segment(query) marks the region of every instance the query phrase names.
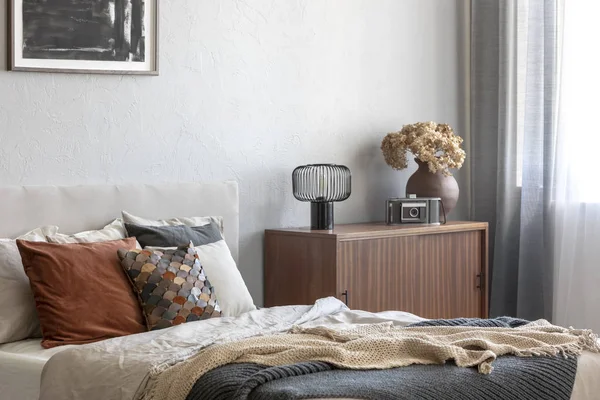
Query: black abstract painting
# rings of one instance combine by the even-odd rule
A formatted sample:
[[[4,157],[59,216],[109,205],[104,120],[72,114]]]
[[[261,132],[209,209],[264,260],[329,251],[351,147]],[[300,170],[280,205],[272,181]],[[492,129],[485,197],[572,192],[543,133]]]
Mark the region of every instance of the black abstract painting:
[[[23,58],[87,60],[118,61],[145,61],[144,37],[144,0],[23,0]]]
[[[47,64],[51,67],[76,69],[83,65],[88,66],[96,64],[98,69],[112,69],[117,72],[127,63],[128,67],[121,69],[128,71],[141,71],[145,68],[152,72],[154,65],[148,66],[148,61],[155,57],[156,26],[145,26],[156,23],[157,0],[11,0],[13,4],[13,59],[25,66],[39,67]],[[148,18],[149,14],[154,14],[154,18]]]

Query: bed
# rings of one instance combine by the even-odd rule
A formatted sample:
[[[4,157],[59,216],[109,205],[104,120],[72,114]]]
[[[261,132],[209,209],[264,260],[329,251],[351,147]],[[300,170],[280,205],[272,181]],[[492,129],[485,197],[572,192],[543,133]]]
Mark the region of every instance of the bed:
[[[147,395],[147,387],[152,374],[188,360],[191,353],[214,343],[231,342],[259,335],[282,332],[295,326],[301,326],[310,329],[324,326],[345,329],[358,326],[387,324],[396,327],[423,322],[418,316],[398,311],[375,314],[349,310],[337,298],[320,299],[315,305],[261,309],[246,313],[238,317],[217,318],[158,331],[154,331],[107,340],[83,346],[63,346],[47,349],[41,348],[39,337],[0,345],[0,398],[8,400],[52,400],[61,398],[84,399],[140,399]],[[154,219],[174,215],[221,215],[224,220],[224,236],[234,259],[238,261],[239,211],[237,183],[233,182],[215,183],[140,185],[110,185],[63,187],[16,187],[0,188],[0,198],[3,206],[0,210],[0,237],[16,237],[34,227],[46,224],[58,224],[62,231],[72,232],[98,228],[126,209]],[[595,400],[600,390],[600,355],[584,352],[579,358],[571,400]]]
[[[239,214],[238,187],[235,181],[224,182],[187,184],[183,183],[173,184],[85,185],[65,187],[56,186],[0,187],[0,237],[14,238],[37,226],[48,225],[58,225],[66,234],[99,228],[115,218],[123,209],[153,218],[165,217],[177,213],[184,215],[222,215],[225,222],[225,238],[234,259],[238,259]],[[0,398],[4,400],[25,400],[38,399],[41,373],[44,365],[52,355],[69,347],[59,347],[52,349],[43,349],[40,345],[40,339],[30,339],[24,341],[0,345]]]
[[[44,366],[52,355],[67,348],[58,347],[54,349],[43,349],[40,344],[41,339],[28,339],[20,341],[0,345],[0,391],[2,399],[22,399],[26,400],[38,398],[42,371]]]

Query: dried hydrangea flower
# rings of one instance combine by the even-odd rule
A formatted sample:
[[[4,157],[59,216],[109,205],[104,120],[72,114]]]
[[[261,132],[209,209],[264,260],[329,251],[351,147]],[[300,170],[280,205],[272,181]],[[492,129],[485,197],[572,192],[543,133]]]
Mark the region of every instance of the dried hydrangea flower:
[[[407,151],[411,152],[417,159],[428,164],[429,171],[433,173],[440,171],[446,176],[453,175],[448,169],[458,169],[462,167],[467,153],[460,147],[464,139],[454,134],[453,129],[447,124],[438,124],[434,122],[421,122],[413,124],[405,125],[400,131],[387,134],[382,142],[381,147],[386,163],[395,169],[399,170],[407,168]]]

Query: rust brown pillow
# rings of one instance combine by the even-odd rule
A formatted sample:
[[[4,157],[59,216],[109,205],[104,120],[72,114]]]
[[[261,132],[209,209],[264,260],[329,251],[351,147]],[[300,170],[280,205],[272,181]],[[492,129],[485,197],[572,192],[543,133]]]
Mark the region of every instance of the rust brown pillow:
[[[134,248],[136,243],[135,237],[121,240],[94,243],[56,244],[17,240],[17,245],[33,292],[43,337],[42,346],[46,348],[69,344],[82,344],[146,331],[145,321],[137,298],[132,289],[116,255],[119,248]]]

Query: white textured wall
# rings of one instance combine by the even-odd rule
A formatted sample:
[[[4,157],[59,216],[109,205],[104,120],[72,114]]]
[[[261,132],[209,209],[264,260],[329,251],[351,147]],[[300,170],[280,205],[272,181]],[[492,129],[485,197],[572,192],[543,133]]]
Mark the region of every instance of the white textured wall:
[[[262,241],[264,228],[307,225],[310,206],[295,201],[291,193],[291,170],[300,163],[333,162],[349,165],[353,173],[353,196],[336,207],[336,222],[354,222],[382,219],[385,198],[402,194],[409,172],[394,172],[384,164],[378,147],[385,132],[399,129],[405,123],[427,120],[448,122],[460,132],[465,129],[463,1],[415,0],[174,0],[161,3],[160,77],[142,77],[25,73],[0,71],[0,184],[57,184],[146,182],[238,179],[241,189],[241,257],[240,268],[257,303],[262,303]],[[0,15],[0,63],[5,60],[5,15]],[[0,14],[5,13],[7,0],[0,0]]]

